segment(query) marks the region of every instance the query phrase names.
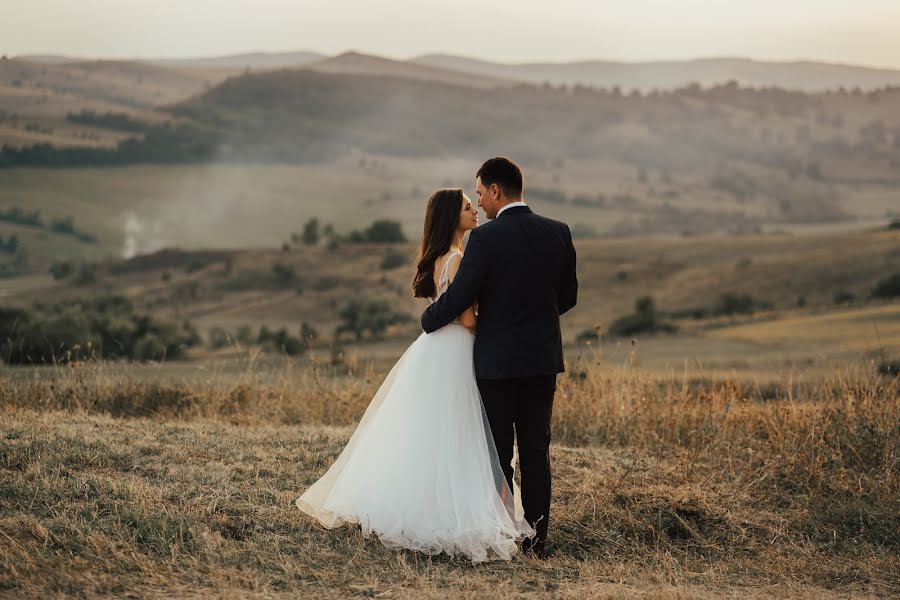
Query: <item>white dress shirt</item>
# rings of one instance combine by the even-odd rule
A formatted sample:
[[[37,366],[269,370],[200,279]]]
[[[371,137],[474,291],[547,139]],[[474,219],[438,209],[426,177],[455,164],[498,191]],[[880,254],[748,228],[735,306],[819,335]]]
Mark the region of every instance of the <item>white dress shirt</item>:
[[[526,206],[526,203],[522,201],[515,201],[517,202],[512,202],[502,207],[497,213],[495,218],[499,217],[502,212],[506,209],[521,206]]]

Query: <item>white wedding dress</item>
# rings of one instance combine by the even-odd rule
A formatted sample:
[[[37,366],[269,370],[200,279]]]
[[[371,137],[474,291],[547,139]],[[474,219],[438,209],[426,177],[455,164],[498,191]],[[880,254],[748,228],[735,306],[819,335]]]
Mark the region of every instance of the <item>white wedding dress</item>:
[[[510,559],[517,550],[516,541],[536,534],[524,519],[518,485],[511,494],[503,475],[474,376],[473,355],[474,334],[456,321],[431,334],[422,333],[395,364],[376,393],[344,450],[324,475],[296,500],[296,506],[328,528],[358,522],[366,538],[374,532],[388,548],[409,549],[431,554],[463,555],[476,562],[494,559]],[[437,298],[448,288],[447,269],[452,256],[447,259],[438,282]]]

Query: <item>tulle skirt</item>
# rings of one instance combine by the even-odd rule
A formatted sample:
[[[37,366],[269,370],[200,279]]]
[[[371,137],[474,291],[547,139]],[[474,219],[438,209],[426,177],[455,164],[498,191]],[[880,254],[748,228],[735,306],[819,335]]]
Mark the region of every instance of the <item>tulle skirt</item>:
[[[373,533],[389,548],[417,550],[429,554],[463,555],[476,562],[494,559],[510,559],[517,550],[516,541],[536,534],[524,519],[518,486],[511,492],[501,470],[476,382],[472,359],[474,335],[455,322],[431,334],[421,334],[398,360],[378,390],[344,450],[327,472],[296,501],[296,506],[330,529],[346,523],[359,524],[366,538]]]

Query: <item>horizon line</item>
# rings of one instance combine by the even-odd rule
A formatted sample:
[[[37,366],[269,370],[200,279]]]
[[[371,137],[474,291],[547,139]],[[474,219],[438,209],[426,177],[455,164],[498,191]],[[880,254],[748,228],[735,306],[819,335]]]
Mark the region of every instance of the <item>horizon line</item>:
[[[606,63],[632,65],[698,62],[721,60],[739,60],[760,63],[783,64],[822,64],[841,67],[863,68],[873,70],[900,71],[900,65],[892,66],[847,62],[837,60],[805,57],[765,59],[744,55],[735,55],[731,54],[696,56],[689,58],[673,58],[637,60],[629,59],[584,58],[561,60],[506,61],[448,52],[425,52],[406,57],[400,57],[349,48],[335,54],[331,54],[309,49],[275,50],[251,50],[204,55],[152,56],[98,55],[86,56],[52,52],[3,53],[9,59],[28,60],[29,57],[44,57],[70,60],[95,61],[107,60],[129,62],[210,60],[234,58],[249,55],[273,56],[303,53],[315,54],[325,58],[333,58],[349,54],[355,54],[404,62],[408,62],[431,56],[442,56],[490,63],[506,66],[544,65],[566,65],[596,63]]]

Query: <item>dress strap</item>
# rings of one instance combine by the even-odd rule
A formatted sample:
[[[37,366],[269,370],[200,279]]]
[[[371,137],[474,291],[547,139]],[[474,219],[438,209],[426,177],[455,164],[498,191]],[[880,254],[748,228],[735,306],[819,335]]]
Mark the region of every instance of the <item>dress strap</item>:
[[[449,276],[449,267],[450,263],[454,256],[463,256],[460,252],[454,249],[447,258],[443,266],[441,274],[439,278],[439,283],[445,283]]]

